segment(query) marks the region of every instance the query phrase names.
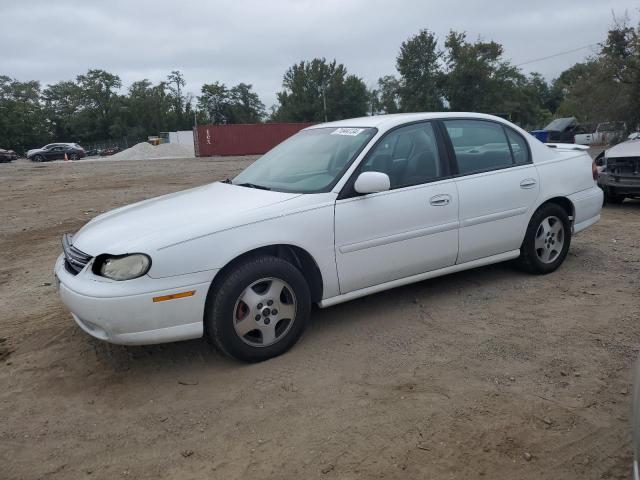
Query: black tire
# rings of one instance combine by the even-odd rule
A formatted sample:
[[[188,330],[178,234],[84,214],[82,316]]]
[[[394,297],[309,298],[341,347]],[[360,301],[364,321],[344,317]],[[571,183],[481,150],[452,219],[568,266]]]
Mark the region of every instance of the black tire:
[[[534,213],[530,221],[522,244],[520,250],[520,256],[518,259],[519,266],[530,273],[539,274],[546,274],[555,271],[563,262],[567,255],[570,246],[571,238],[571,224],[567,213],[564,208],[554,203],[547,203],[539,207]],[[538,251],[543,249],[536,249],[536,242],[544,221],[550,218],[557,218],[562,224],[563,230],[562,247],[555,258],[548,262],[541,261]]]
[[[78,155],[76,153],[72,153],[69,157],[69,159],[73,161],[78,160]]]
[[[302,273],[292,264],[280,258],[263,255],[247,258],[223,273],[221,277],[215,279],[209,291],[206,303],[204,321],[206,333],[216,348],[225,354],[239,360],[249,362],[259,362],[280,355],[288,350],[298,341],[306,326],[311,311],[311,298],[308,284]],[[265,278],[274,278],[284,281],[292,290],[295,300],[295,315],[285,332],[274,343],[267,346],[254,346],[246,343],[236,331],[234,324],[236,322],[238,303],[241,297],[253,283]]]
[[[44,157],[40,155],[36,155],[33,157],[33,161],[38,162],[42,162],[44,161]]]
[[[626,196],[622,195],[618,195],[607,192],[605,192],[604,198],[604,202],[605,204],[609,203],[614,204],[622,204]]]

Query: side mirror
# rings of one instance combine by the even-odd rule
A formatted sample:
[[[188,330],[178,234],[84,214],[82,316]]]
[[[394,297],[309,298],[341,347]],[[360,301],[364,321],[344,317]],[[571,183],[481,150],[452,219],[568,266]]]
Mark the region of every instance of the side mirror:
[[[380,192],[390,190],[390,180],[387,174],[380,172],[368,171],[366,172],[362,172],[356,179],[354,186],[356,192],[362,194],[367,194]]]

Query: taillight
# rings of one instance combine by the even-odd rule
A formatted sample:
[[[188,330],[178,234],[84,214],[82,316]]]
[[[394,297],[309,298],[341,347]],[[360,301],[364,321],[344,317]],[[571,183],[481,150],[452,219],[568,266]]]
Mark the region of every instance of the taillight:
[[[599,172],[598,171],[595,161],[596,160],[592,161],[592,172],[593,180],[596,181],[597,181]]]

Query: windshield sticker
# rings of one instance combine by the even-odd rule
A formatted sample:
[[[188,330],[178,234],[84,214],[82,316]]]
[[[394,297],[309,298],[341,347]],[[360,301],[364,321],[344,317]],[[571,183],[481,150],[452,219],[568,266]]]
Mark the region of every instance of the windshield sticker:
[[[364,128],[339,128],[334,131],[330,134],[333,135],[356,136],[365,130]]]

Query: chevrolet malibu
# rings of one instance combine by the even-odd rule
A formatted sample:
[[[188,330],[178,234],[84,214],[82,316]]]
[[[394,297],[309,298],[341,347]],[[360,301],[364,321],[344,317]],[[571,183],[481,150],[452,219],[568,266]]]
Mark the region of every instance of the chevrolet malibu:
[[[322,124],[305,129],[271,150],[232,180],[218,182],[129,205],[98,216],[73,235],[63,236],[63,251],[54,267],[61,298],[82,330],[98,339],[125,345],[162,343],[207,336],[219,350],[242,361],[261,361],[285,352],[302,336],[313,303],[322,308],[381,291],[449,273],[514,259],[530,273],[543,274],[555,271],[565,259],[573,235],[598,222],[604,193],[596,186],[597,169],[584,149],[571,145],[546,145],[501,117],[468,113],[417,113],[367,117]]]

